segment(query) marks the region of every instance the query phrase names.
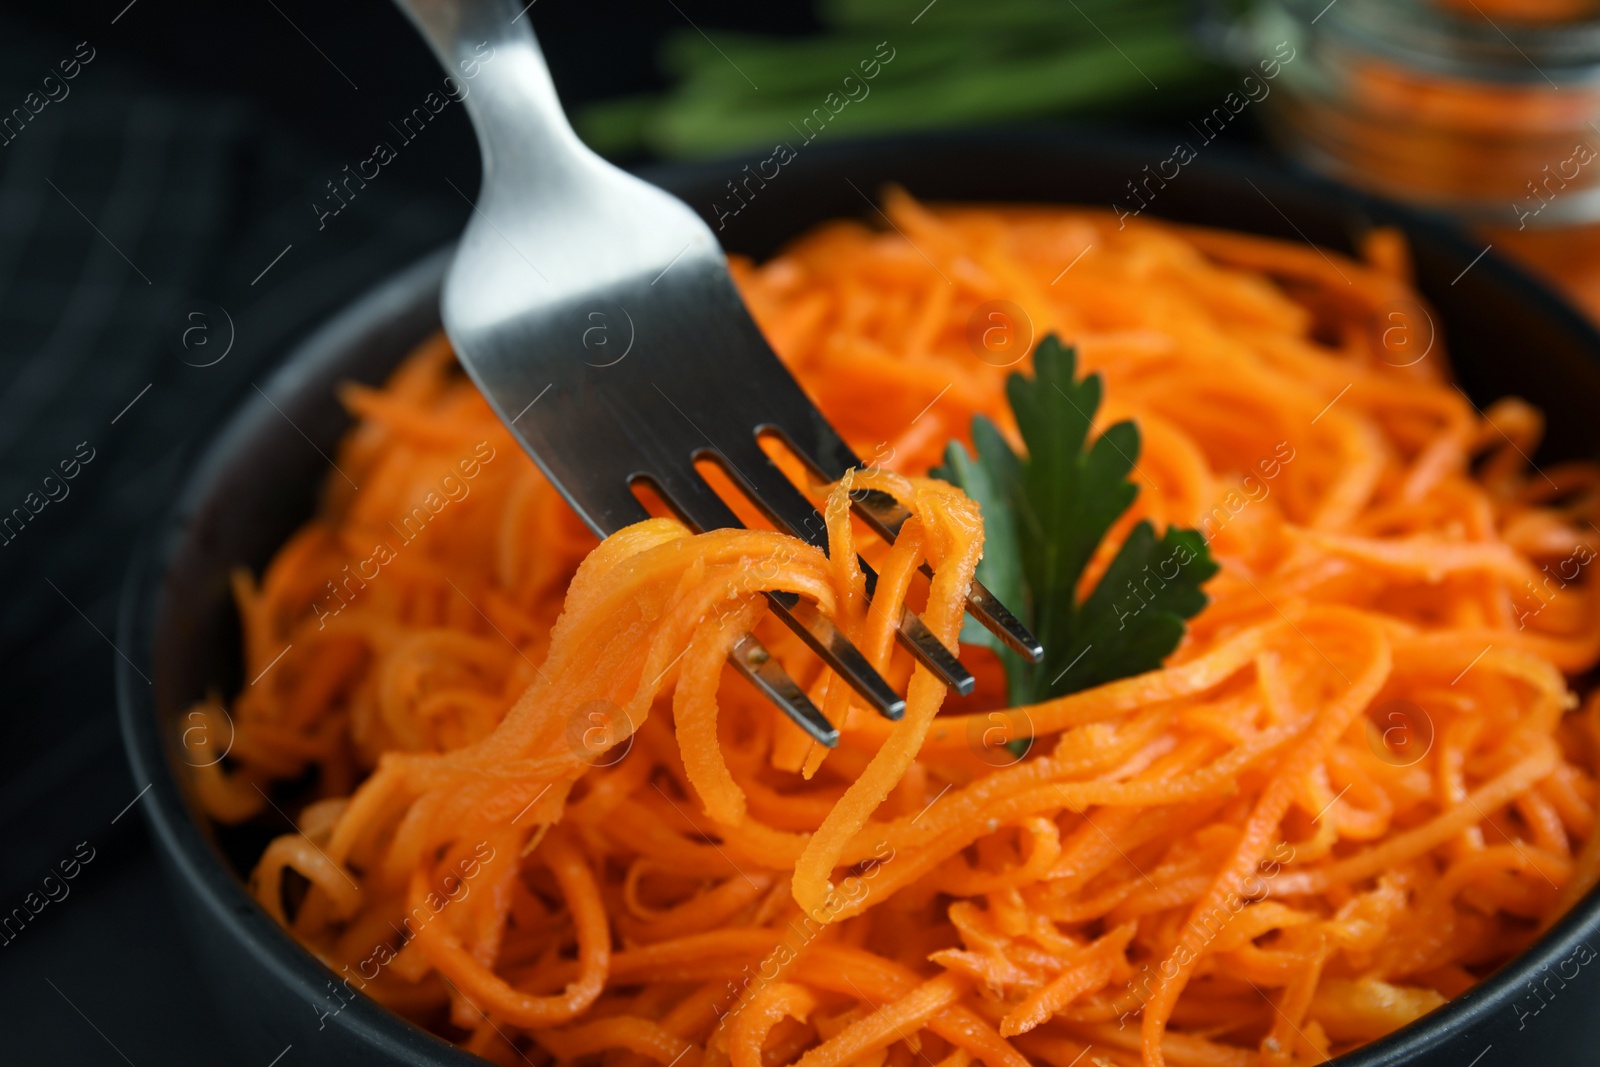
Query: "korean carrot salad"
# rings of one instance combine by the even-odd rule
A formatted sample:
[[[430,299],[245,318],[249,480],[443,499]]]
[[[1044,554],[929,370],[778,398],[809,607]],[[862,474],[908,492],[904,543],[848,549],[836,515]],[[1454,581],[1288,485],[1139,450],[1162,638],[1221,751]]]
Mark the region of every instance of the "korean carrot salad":
[[[1528,945],[1595,882],[1597,705],[1576,682],[1600,656],[1600,607],[1589,565],[1600,546],[1600,466],[1540,460],[1541,413],[1513,397],[1480,409],[1452,384],[1443,329],[1410,286],[1404,242],[1376,230],[1356,258],[1288,242],[1065,207],[928,206],[889,189],[884,228],[843,220],[815,229],[768,263],[733,262],[737,284],[774,349],[866,464],[835,485],[817,485],[776,445],[771,453],[827,518],[828,553],[773,529],[741,501],[750,528],[695,533],[665,512],[598,542],[537,471],[436,337],[415,350],[381,388],[343,387],[354,425],[338,447],[318,511],[258,574],[235,574],[248,684],[191,712],[182,743],[232,737],[226,759],[192,758],[197,795],[215,820],[277,826],[250,880],[260,904],[330,968],[327,1021],[365,995],[497,1064],[705,1067],[1136,1064],[1223,1067],[1317,1062],[1388,1033],[1455,997]],[[766,610],[769,589],[817,603],[908,700],[899,722],[879,718]],[[815,744],[726,664],[731,646],[752,630],[842,732],[836,749]],[[1003,650],[963,613],[975,574],[1019,613],[1047,650],[1037,666]],[[907,606],[979,676],[974,694],[955,697],[893,640]],[[852,493],[887,493],[913,515],[890,545],[851,514]],[[858,557],[880,572],[869,599]]]

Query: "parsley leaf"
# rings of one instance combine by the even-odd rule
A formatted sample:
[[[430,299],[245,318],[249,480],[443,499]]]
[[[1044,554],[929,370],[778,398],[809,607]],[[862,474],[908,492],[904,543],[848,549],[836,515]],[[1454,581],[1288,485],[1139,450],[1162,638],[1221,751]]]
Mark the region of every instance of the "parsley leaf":
[[[1102,382],[1098,374],[1077,380],[1075,352],[1053,336],[1041,340],[1034,353],[1035,378],[1012,373],[1006,392],[1027,452],[1019,457],[988,418],[973,418],[974,457],[955,441],[947,447],[946,464],[932,474],[960,487],[979,504],[986,525],[986,549],[977,577],[1028,624],[1046,650],[1043,664],[1028,664],[968,619],[961,640],[995,648],[1006,666],[1011,703],[1031,703],[1157,669],[1182,639],[1187,622],[1209,602],[1201,587],[1218,569],[1200,532],[1172,525],[1159,538],[1148,520],[1136,524],[1093,589],[1080,601],[1077,593],[1084,571],[1104,537],[1135,500],[1139,488],[1127,477],[1138,460],[1141,442],[1137,426],[1129,420],[1114,424],[1090,442],[1090,427],[1101,400]]]

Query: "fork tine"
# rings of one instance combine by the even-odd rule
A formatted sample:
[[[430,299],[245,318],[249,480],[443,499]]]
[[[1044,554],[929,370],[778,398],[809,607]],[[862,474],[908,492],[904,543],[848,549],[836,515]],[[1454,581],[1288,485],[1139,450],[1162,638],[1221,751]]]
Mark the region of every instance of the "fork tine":
[[[905,710],[905,701],[833,622],[813,604],[792,593],[777,591],[766,594],[776,615],[880,714],[891,721],[901,719]],[[739,528],[743,525],[729,508],[691,468],[690,473],[681,479],[657,476],[656,484],[663,497],[687,520],[702,529]]]
[[[975,689],[976,679],[953,652],[931,631],[920,617],[908,608],[904,608],[896,636],[900,643],[920,662],[939,677],[947,686],[961,695],[968,695]]]
[[[773,432],[782,438],[791,451],[823,481],[837,481],[849,468],[863,465],[827,422],[806,414],[814,411],[808,400],[793,407],[787,419],[761,426],[761,432]],[[1043,662],[1044,650],[1037,638],[982,583],[973,580],[966,602],[967,609],[983,626],[1018,654],[1035,663]],[[910,514],[891,497],[877,490],[863,489],[851,494],[855,511],[873,529],[892,544]],[[923,573],[931,575],[931,569],[924,563]]]
[[[1020,656],[1036,664],[1043,662],[1044,654],[1043,646],[1000,600],[976,578],[970,584],[967,603],[969,611],[984,627]]]
[[[777,524],[826,552],[828,546],[825,522],[815,508],[757,446],[752,438],[749,449],[737,458],[721,453],[733,475],[742,483],[750,496]],[[949,687],[964,696],[975,688],[975,679],[958,658],[927,626],[915,612],[905,608],[895,632],[899,643]],[[877,575],[865,560],[859,560],[866,579],[866,590],[869,600],[875,591]]]
[[[971,614],[991,633],[999,638],[1016,653],[1035,663],[1043,662],[1044,649],[1037,639],[991,591],[975,578],[969,587],[967,607]],[[858,514],[885,539],[892,542],[910,515],[896,500],[875,490],[861,490],[852,494],[852,501]],[[931,569],[924,565],[923,571],[931,575]]]
[[[908,608],[903,608],[896,636],[900,643],[948,686],[962,695],[967,695],[975,689],[976,680],[958,658],[927,626],[920,616]],[[865,559],[858,557],[858,564],[864,575],[867,596],[870,601],[875,596],[878,574]],[[931,576],[932,570],[924,563],[920,570]]]
[[[884,717],[896,722],[905,714],[905,701],[876,670],[859,650],[816,605],[792,593],[772,592],[767,594],[775,613]]]
[[[799,727],[820,744],[830,748],[837,747],[838,731],[816,707],[803,690],[787,673],[779,661],[751,634],[746,634],[735,644],[728,657],[730,664]],[[621,492],[611,495],[606,501],[606,517],[619,528],[647,518],[650,514],[626,486]]]
[[[828,748],[836,747],[839,739],[838,731],[763,646],[751,635],[745,635],[730,652],[729,661],[739,672],[779,707],[814,740]]]

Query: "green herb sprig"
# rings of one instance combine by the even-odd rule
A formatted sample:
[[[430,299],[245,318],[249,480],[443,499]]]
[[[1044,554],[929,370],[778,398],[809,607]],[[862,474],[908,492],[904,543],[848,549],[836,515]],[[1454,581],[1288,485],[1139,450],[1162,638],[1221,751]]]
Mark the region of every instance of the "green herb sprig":
[[[1142,440],[1133,421],[1116,422],[1091,442],[1088,435],[1103,392],[1099,374],[1077,379],[1075,352],[1053,336],[1041,340],[1034,353],[1035,378],[1013,373],[1007,381],[1007,396],[1026,450],[1018,455],[988,418],[973,418],[974,457],[957,441],[947,446],[946,463],[932,474],[960,487],[979,504],[986,527],[985,553],[977,577],[1028,624],[1046,650],[1042,664],[1026,663],[969,619],[961,640],[993,646],[1005,664],[1011,703],[1028,704],[1153,670],[1179,645],[1188,621],[1209,602],[1201,586],[1219,570],[1200,532],[1171,525],[1158,537],[1149,521],[1136,523],[1091,591],[1079,600],[1083,573],[1112,526],[1134,502],[1139,489],[1128,477],[1138,460]]]

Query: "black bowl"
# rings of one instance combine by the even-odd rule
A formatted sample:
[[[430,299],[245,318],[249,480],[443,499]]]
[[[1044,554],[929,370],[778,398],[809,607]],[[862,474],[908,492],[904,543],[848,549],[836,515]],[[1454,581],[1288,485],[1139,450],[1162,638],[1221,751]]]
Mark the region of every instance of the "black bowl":
[[[448,251],[438,252],[383,284],[301,344],[264,388],[277,407],[251,394],[194,464],[185,488],[130,573],[119,621],[119,644],[134,660],[117,664],[121,721],[136,781],[152,783],[145,805],[205,983],[243,1047],[271,1054],[293,1043],[296,1063],[450,1065],[482,1062],[346,989],[253,902],[240,880],[266,838],[262,829],[218,830],[198,812],[177,740],[184,710],[210,690],[233,694],[244,684],[227,571],[241,564],[257,570],[310,514],[334,444],[350,422],[333,397],[338,381],[380,382],[413,344],[438,327],[437,299]],[[1222,155],[1213,148],[1157,192],[1151,215],[1348,249],[1373,225],[1398,225],[1410,239],[1420,288],[1440,314],[1459,382],[1479,405],[1513,392],[1544,408],[1550,421],[1541,461],[1596,453],[1591,413],[1600,409],[1600,336],[1582,317],[1519,271],[1440,225],[1391,205],[1326,183]],[[744,160],[664,168],[647,175],[703,212],[729,250],[763,257],[816,222],[875,214],[863,198],[891,180],[928,199],[1126,204],[1126,183],[1172,153],[1165,143],[1082,134],[1021,132],[800,147],[799,157],[734,201],[727,183],[745,180]],[[1461,997],[1405,1028],[1338,1061],[1346,1067],[1466,1067],[1525,1062],[1584,1062],[1599,1028],[1586,1020],[1580,1001],[1600,934],[1600,895],[1591,894],[1531,948]]]

